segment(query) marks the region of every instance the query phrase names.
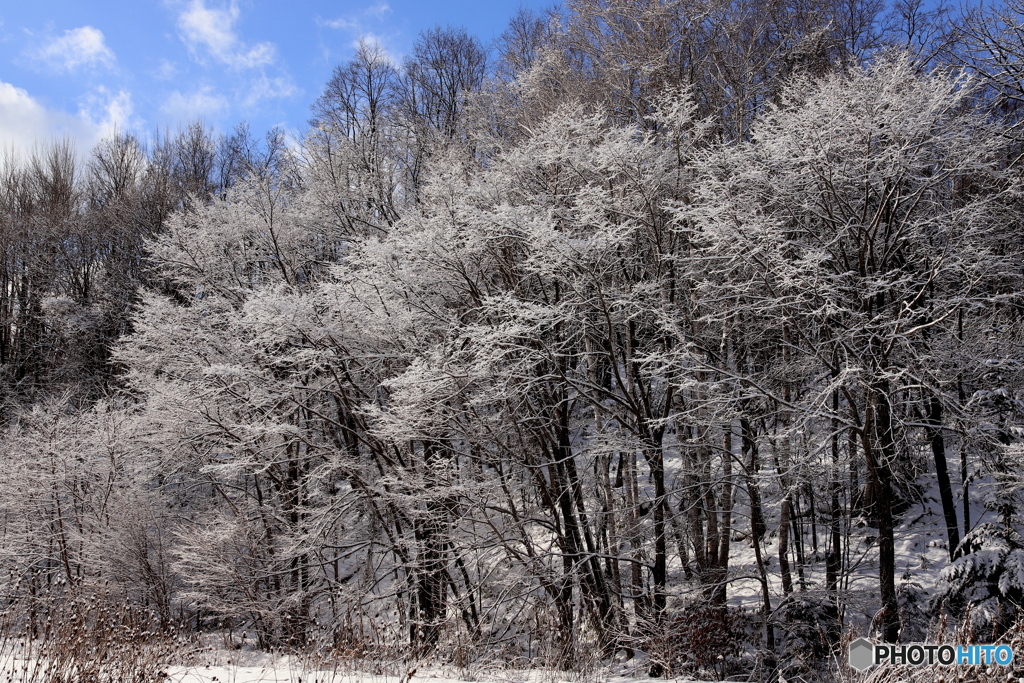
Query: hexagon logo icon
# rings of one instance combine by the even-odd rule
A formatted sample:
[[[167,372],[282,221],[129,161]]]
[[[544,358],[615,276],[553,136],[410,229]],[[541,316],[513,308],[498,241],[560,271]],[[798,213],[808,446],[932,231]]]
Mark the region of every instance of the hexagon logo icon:
[[[849,665],[853,668],[859,671],[863,671],[874,665],[874,647],[873,643],[865,638],[860,638],[850,643],[849,648]]]

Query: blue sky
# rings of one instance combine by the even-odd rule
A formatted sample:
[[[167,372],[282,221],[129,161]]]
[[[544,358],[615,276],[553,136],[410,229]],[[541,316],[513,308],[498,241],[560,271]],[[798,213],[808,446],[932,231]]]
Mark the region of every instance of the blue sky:
[[[357,0],[353,2],[330,2],[323,0],[179,0],[103,1],[10,0],[0,4],[0,146],[22,148],[58,135],[72,134],[82,153],[115,128],[135,132],[148,140],[156,130],[173,130],[198,117],[222,133],[247,119],[256,133],[278,124],[297,133],[307,120],[310,107],[335,66],[347,60],[359,38],[380,42],[398,62],[409,52],[419,32],[435,25],[463,26],[486,43],[500,35],[515,12],[523,6],[540,10],[553,4],[550,0]]]

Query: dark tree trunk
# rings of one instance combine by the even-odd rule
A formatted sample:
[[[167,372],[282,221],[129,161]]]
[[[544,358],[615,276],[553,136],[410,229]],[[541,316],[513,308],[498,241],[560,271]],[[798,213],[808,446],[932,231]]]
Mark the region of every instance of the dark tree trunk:
[[[899,614],[895,582],[894,525],[891,504],[893,493],[890,463],[895,454],[895,447],[892,430],[892,418],[889,403],[888,382],[881,380],[873,384],[869,392],[863,442],[868,473],[874,493],[874,509],[878,526],[879,570],[880,595],[882,606],[879,617],[883,641],[893,643],[899,641]]]
[[[759,541],[763,538],[767,531],[758,487],[755,478],[760,470],[760,464],[757,446],[751,425],[747,419],[741,419],[742,439],[742,446],[747,456],[748,480],[748,492],[751,508],[751,532],[754,540]]]
[[[942,507],[947,530],[948,548],[949,558],[953,560],[956,549],[959,544],[959,528],[947,465],[942,427],[942,403],[936,396],[932,395],[926,398],[928,435],[934,460]]]
[[[787,595],[793,592],[793,584],[788,555],[789,547],[789,536],[791,512],[791,504],[788,491],[781,502],[781,517],[778,532],[779,541],[778,552],[783,591]]]
[[[765,648],[771,658],[774,658],[775,639],[773,625],[771,621],[772,610],[768,579],[760,544],[760,540],[756,536],[754,521],[757,517],[755,513],[754,500],[751,496],[751,533],[759,581],[761,585],[762,603],[762,616],[765,629]],[[754,485],[748,469],[746,477],[748,488]],[[761,505],[758,500],[757,505]]]
[[[717,566],[717,580],[714,590],[713,601],[719,605],[725,605],[727,598],[727,584],[732,526],[733,488],[732,477],[732,425],[726,425],[724,438],[723,465],[722,520],[721,526]]]
[[[840,620],[838,581],[841,565],[842,554],[840,524],[842,513],[840,502],[840,484],[839,429],[838,420],[833,419],[832,424],[833,433],[831,438],[832,464],[829,483],[830,501],[830,516],[829,520],[830,544],[826,558],[826,589],[829,600],[828,610],[830,619],[826,627],[826,633],[831,644],[838,644],[842,628]],[[833,396],[832,408],[834,414],[838,414],[839,398],[837,391]]]
[[[436,645],[447,610],[447,591],[451,578],[447,570],[448,560],[446,551],[449,544],[446,533],[447,511],[443,502],[433,501],[427,504],[427,515],[415,522],[414,531],[419,551],[417,566],[415,593],[417,611],[411,627],[413,643],[422,651],[428,651]],[[432,488],[440,483],[435,480],[437,465],[449,456],[446,448],[438,442],[425,442],[423,447],[424,457],[424,470],[427,474],[427,486]]]

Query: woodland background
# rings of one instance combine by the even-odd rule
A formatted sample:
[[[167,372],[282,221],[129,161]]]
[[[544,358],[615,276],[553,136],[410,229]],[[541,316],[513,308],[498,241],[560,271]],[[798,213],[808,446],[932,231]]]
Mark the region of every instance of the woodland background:
[[[200,122],[147,140],[119,133],[81,157],[69,139],[7,153],[0,165],[0,603],[9,632],[47,640],[71,623],[92,634],[131,619],[137,638],[217,631],[269,648],[322,649],[353,657],[429,657],[575,669],[587,661],[646,656],[651,674],[824,676],[854,631],[888,641],[918,640],[940,628],[983,643],[1012,634],[1024,603],[1024,348],[1023,3],[957,8],[902,0],[575,0],[542,16],[523,10],[493,46],[450,26],[426,31],[402,64],[368,42],[334,72],[297,140],[278,130],[217,135]],[[928,510],[936,514],[941,562],[923,582],[900,579],[897,545]]]

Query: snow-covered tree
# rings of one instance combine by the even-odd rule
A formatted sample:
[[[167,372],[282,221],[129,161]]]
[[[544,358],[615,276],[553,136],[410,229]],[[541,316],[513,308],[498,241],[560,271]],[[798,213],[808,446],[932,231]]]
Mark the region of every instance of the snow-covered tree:
[[[751,143],[714,151],[703,160],[703,178],[691,204],[679,208],[680,227],[694,240],[698,252],[690,267],[704,299],[715,304],[704,316],[715,319],[740,312],[776,345],[775,364],[740,374],[751,390],[787,416],[784,433],[810,432],[825,440],[838,429],[854,455],[855,446],[866,464],[872,516],[879,529],[880,630],[885,640],[895,641],[899,626],[893,570],[893,509],[900,477],[908,474],[916,422],[928,424],[950,537],[956,539],[957,525],[941,436],[944,411],[959,411],[955,383],[941,368],[956,361],[958,315],[982,322],[1018,291],[1012,216],[1019,189],[1015,174],[1007,171],[1004,143],[985,114],[972,107],[974,83],[965,77],[920,74],[898,57],[846,75],[796,83],[753,130]],[[826,452],[826,441],[807,452]]]

